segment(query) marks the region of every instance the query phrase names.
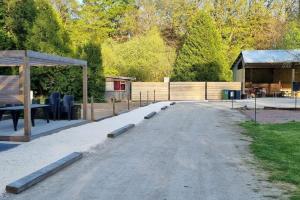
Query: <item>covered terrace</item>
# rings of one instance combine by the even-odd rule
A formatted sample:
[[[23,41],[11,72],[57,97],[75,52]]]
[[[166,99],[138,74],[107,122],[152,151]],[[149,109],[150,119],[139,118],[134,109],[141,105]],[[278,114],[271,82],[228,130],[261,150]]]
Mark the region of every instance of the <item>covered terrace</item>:
[[[293,95],[291,88],[293,82],[300,82],[300,50],[247,50],[241,52],[235,61],[232,66],[233,76],[234,81],[242,82],[242,86],[243,94],[247,94],[254,88],[260,88],[265,91],[266,95],[272,96],[276,94],[285,94],[289,96]]]
[[[4,51],[0,51],[0,67],[19,67],[19,76],[0,76],[0,104],[21,104],[21,107],[15,107],[15,109],[22,109],[24,118],[20,123],[23,129],[14,132],[5,128],[1,129],[1,127],[6,125],[9,121],[0,119],[0,140],[19,141],[29,141],[38,135],[46,132],[49,133],[54,130],[58,130],[65,127],[69,127],[87,120],[87,105],[88,101],[87,86],[87,61],[58,56],[27,50],[8,50]],[[65,121],[64,122],[60,121],[51,122],[49,127],[43,124],[36,127],[32,127],[32,122],[31,115],[33,106],[39,106],[32,104],[30,96],[31,90],[30,82],[31,76],[31,67],[51,67],[54,66],[68,66],[81,67],[82,69],[83,83],[82,81],[83,86],[82,119],[69,122]],[[46,105],[40,105],[41,107]],[[36,123],[39,123],[38,119]],[[23,132],[23,134],[19,132]]]

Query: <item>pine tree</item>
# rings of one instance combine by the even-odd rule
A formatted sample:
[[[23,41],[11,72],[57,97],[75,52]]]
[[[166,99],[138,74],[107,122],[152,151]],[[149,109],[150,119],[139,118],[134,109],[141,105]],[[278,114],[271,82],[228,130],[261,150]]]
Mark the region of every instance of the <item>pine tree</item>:
[[[103,96],[105,89],[105,80],[103,75],[102,56],[101,50],[100,46],[92,42],[88,43],[82,47],[78,48],[78,53],[80,58],[87,60],[88,64],[88,89],[89,87],[88,94],[89,96],[93,96],[95,101],[99,102],[103,100]]]
[[[172,79],[179,81],[218,81],[226,79],[228,76],[227,64],[220,34],[214,22],[210,16],[204,12],[199,11],[191,20],[183,45],[179,51],[175,62],[173,75]]]

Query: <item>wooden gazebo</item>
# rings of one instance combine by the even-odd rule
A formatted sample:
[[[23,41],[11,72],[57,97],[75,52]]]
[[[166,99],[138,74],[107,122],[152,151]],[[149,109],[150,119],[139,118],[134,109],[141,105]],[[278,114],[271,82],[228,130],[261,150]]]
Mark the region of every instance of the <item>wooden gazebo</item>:
[[[24,140],[30,141],[31,135],[31,105],[30,92],[31,88],[30,83],[30,70],[32,66],[40,66],[44,67],[59,66],[77,66],[82,67],[83,73],[83,119],[87,120],[87,105],[88,101],[87,90],[87,61],[75,59],[53,55],[37,52],[29,50],[6,50],[4,51],[0,51],[0,67],[19,67],[19,78],[20,90],[17,99],[24,104]]]

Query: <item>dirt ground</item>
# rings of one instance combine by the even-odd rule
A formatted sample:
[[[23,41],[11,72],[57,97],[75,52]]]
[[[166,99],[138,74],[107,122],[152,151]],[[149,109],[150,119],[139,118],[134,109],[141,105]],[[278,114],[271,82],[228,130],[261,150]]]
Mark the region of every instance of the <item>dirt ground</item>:
[[[258,122],[263,123],[284,123],[292,121],[300,121],[300,112],[299,110],[295,111],[291,110],[270,110],[258,109],[257,111],[256,118]],[[254,120],[255,118],[255,111],[252,109],[248,110],[242,110],[241,112],[246,115],[249,119]]]

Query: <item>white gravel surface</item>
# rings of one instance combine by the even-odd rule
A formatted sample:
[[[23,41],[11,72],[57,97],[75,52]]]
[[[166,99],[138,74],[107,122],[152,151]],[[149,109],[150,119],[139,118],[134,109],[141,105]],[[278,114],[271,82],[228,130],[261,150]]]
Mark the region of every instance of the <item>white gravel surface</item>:
[[[130,123],[133,124],[137,124],[141,122],[147,114],[154,111],[159,112],[162,107],[171,103],[169,102],[162,102],[153,104],[146,107],[139,108],[127,113],[98,122],[91,123],[61,131],[61,132],[51,135],[39,138],[27,143],[23,143],[17,147],[0,153],[0,194],[4,192],[6,185],[15,180],[31,173],[63,157],[68,154],[76,151],[79,152],[86,152],[97,145],[105,141],[108,133]]]
[[[83,159],[32,188],[18,195],[8,195],[2,200],[143,200],[258,200],[287,199],[282,190],[272,183],[268,182],[267,174],[256,168],[253,158],[249,151],[249,138],[241,134],[242,129],[236,124],[245,119],[241,112],[227,108],[228,102],[222,103],[179,103],[149,120],[145,120],[123,135],[113,140],[107,140],[87,153]]]

